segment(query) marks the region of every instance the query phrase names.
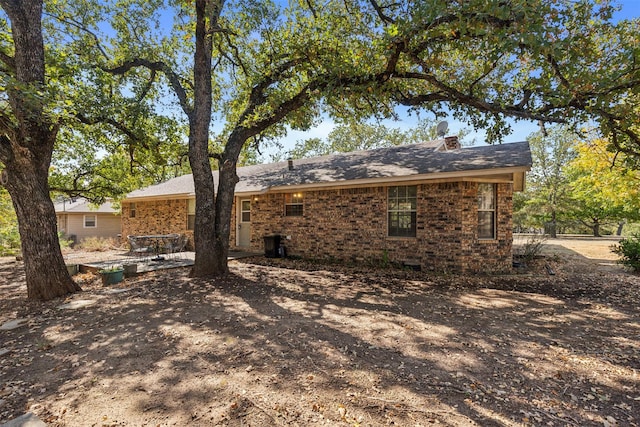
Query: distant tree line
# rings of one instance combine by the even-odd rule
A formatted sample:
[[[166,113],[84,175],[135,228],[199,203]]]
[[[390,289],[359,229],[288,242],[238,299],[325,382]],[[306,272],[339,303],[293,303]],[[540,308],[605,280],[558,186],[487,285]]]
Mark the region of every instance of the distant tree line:
[[[640,220],[640,175],[634,158],[612,149],[609,141],[593,133],[575,132],[569,128],[558,126],[544,132],[540,131],[529,137],[533,160],[533,168],[527,176],[526,192],[514,194],[514,231],[542,231],[554,237],[559,233],[590,233],[594,236],[605,234],[622,234],[625,224]]]

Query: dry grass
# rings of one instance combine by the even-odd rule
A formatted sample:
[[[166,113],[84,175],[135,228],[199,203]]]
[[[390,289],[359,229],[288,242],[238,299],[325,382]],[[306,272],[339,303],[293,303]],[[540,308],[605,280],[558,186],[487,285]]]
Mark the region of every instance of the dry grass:
[[[93,237],[89,237],[84,239],[74,246],[74,251],[83,252],[104,252],[119,248],[120,248],[121,244],[117,239],[111,238]]]

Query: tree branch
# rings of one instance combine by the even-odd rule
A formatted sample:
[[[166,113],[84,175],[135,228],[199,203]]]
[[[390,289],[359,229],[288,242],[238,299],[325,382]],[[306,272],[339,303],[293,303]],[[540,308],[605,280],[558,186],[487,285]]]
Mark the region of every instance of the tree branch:
[[[16,138],[13,122],[10,116],[9,116],[3,112],[0,112],[0,159],[4,162],[6,162],[14,156],[13,151],[16,147],[13,142]]]
[[[456,24],[462,20],[472,20],[486,24],[490,27],[497,29],[504,29],[524,20],[524,15],[519,15],[511,19],[502,19],[489,14],[481,14],[465,12],[460,15],[452,14],[444,15],[418,26],[404,36],[404,43],[408,46],[408,40],[412,37],[421,35],[440,26],[446,26],[456,28]],[[459,39],[462,34],[457,30],[447,32],[448,36],[430,37],[426,37],[424,41],[411,48],[411,53],[416,55],[432,46],[434,42]],[[485,34],[485,27],[484,24],[475,36],[482,38]],[[474,34],[466,34],[469,36],[474,37]]]
[[[317,19],[317,13],[315,8],[312,3],[312,0],[306,0],[307,7],[308,7],[311,12],[314,19]]]
[[[15,62],[15,58],[11,56],[4,52],[4,51],[0,50],[0,61],[4,63],[7,67],[7,71],[14,72],[15,72],[15,66],[16,68]]]
[[[609,124],[608,126],[610,134],[610,140],[613,145],[618,151],[634,157],[640,157],[640,137],[630,130],[629,129],[625,130],[620,129],[616,121],[613,117],[609,117],[606,119]],[[634,149],[621,142],[619,132],[621,132],[630,139],[633,144],[637,147],[639,147],[639,149]]]
[[[232,41],[228,32],[223,32],[223,35],[226,40],[227,44],[230,46],[233,51],[233,55],[230,55],[225,52],[225,50],[221,44],[217,45],[221,53],[235,66],[239,66],[242,70],[245,75],[248,75],[248,71],[241,57],[238,49],[236,45]]]
[[[410,72],[404,73],[397,73],[392,77],[400,79],[411,79],[424,80],[436,87],[438,91],[427,94],[411,95],[407,95],[402,99],[397,100],[402,104],[408,106],[419,106],[423,104],[435,101],[454,101],[477,109],[484,112],[496,114],[502,114],[523,119],[538,120],[547,122],[562,123],[566,121],[564,119],[553,117],[534,111],[526,110],[524,106],[516,105],[504,106],[498,103],[490,102],[462,92],[438,80],[433,74]]]
[[[469,85],[469,89],[468,94],[471,95],[473,94],[474,87],[490,74],[494,70],[495,70],[497,66],[499,61],[503,56],[504,55],[500,55],[500,57],[494,61],[491,65],[491,67],[476,79]]]
[[[394,19],[389,16],[385,14],[383,10],[384,8],[380,6],[376,0],[369,0],[372,6],[380,19],[384,25],[393,24],[395,23],[395,19]],[[394,5],[390,5],[385,7],[386,9]]]
[[[136,98],[136,103],[140,103],[147,95],[151,89],[156,78],[157,72],[156,70],[150,70],[151,74],[147,83],[144,87],[140,95]]]
[[[5,164],[9,162],[12,157],[11,147],[11,143],[10,138],[3,134],[0,134],[0,162]]]
[[[105,123],[110,125],[124,134],[133,141],[135,141],[141,144],[143,148],[148,149],[150,148],[146,143],[144,139],[140,138],[135,132],[116,120],[111,117],[101,116],[90,118],[81,113],[77,113],[76,117],[80,122],[89,125],[94,125],[100,123]]]
[[[153,71],[159,71],[165,74],[179,100],[181,106],[186,115],[191,118],[193,114],[193,106],[189,103],[186,91],[183,86],[180,80],[180,76],[168,65],[161,61],[152,61],[142,58],[134,58],[116,67],[111,68],[103,67],[98,67],[106,72],[116,75],[123,75],[134,68],[143,67]]]
[[[47,12],[42,13],[61,22],[72,26],[76,28],[89,35],[94,41],[96,47],[104,58],[108,61],[110,59],[105,50],[102,46],[99,38],[97,34],[86,27],[82,24],[72,18],[68,18]]]
[[[571,84],[569,82],[562,73],[560,69],[560,67],[557,61],[550,54],[548,55],[547,56],[547,60],[553,69],[556,76],[559,80],[563,87],[569,89],[571,88]]]

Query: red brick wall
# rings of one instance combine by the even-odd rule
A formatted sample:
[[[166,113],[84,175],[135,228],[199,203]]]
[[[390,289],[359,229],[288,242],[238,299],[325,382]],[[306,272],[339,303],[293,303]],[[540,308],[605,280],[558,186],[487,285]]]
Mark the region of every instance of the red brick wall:
[[[140,201],[135,203],[136,209],[135,217],[130,217],[130,210],[131,204],[127,203],[122,203],[122,234],[123,242],[126,243],[128,235],[171,234],[171,233],[186,234],[190,236],[188,248],[193,248],[193,232],[187,229],[187,199],[170,199],[168,200]]]
[[[477,239],[477,182],[454,182],[452,183],[424,184],[418,185],[417,216],[417,236],[413,238],[399,238],[387,237],[387,192],[385,187],[314,191],[304,192],[304,217],[284,217],[284,194],[273,194],[261,196],[252,202],[252,249],[258,251],[263,250],[263,239],[265,235],[278,234],[291,237],[284,240],[288,254],[317,259],[335,259],[357,262],[379,262],[388,261],[419,263],[423,270],[445,272],[499,272],[511,270],[511,235],[512,189],[511,184],[498,184],[498,212],[497,239],[488,241]]]
[[[251,226],[251,251],[264,252],[264,236],[276,234],[291,237],[284,240],[288,254],[317,259],[380,263],[385,261],[418,263],[424,271],[449,272],[503,272],[511,270],[512,224],[512,184],[498,184],[497,238],[493,240],[477,240],[477,182],[423,183],[418,185],[417,204],[417,236],[413,238],[387,237],[387,187],[339,189],[304,192],[304,215],[300,217],[284,217],[284,194],[269,194],[252,197]],[[131,234],[186,233],[192,236],[192,232],[187,230],[187,200],[136,202],[136,218],[129,218],[129,204],[122,205],[122,220],[123,238]],[[230,243],[232,248],[236,248],[236,211],[234,205]]]

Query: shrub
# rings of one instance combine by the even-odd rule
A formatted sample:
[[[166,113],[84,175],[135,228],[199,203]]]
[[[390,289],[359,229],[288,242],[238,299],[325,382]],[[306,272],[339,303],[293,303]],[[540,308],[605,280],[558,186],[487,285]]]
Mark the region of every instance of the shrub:
[[[90,237],[82,239],[79,243],[75,245],[75,249],[91,252],[101,252],[109,250],[117,247],[116,240],[112,238]]]
[[[67,249],[72,247],[73,245],[73,240],[67,238],[63,233],[59,232],[58,233],[58,238],[61,249]]]
[[[2,227],[0,230],[0,256],[17,255],[20,251],[20,238],[17,227]]]
[[[8,192],[0,185],[0,256],[16,255],[20,253],[21,245],[16,215],[10,198]]]
[[[528,236],[526,241],[520,242],[518,250],[517,256],[524,264],[532,262],[536,258],[540,256],[548,239],[549,236],[545,234],[535,234]]]
[[[631,269],[635,272],[640,271],[640,233],[633,233],[631,236],[621,240],[618,244],[611,247],[611,250],[621,258],[617,262]]]

